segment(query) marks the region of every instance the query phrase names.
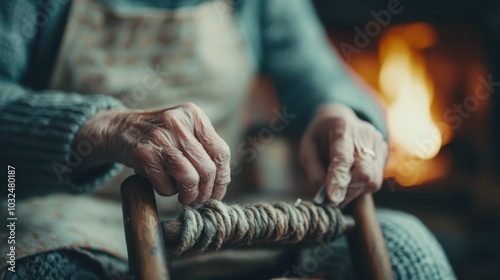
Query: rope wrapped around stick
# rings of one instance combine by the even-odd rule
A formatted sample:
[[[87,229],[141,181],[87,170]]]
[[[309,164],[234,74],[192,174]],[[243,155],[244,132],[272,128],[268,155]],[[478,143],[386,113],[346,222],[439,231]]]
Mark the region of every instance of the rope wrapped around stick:
[[[188,254],[197,254],[220,249],[222,245],[232,245],[268,243],[291,244],[304,241],[327,240],[331,241],[341,234],[343,220],[339,209],[330,205],[324,205],[318,206],[310,202],[301,202],[296,205],[282,202],[249,204],[250,205],[228,205],[216,200],[210,200],[200,208],[184,206],[178,219],[182,226],[180,241],[174,249],[173,253],[177,255]]]

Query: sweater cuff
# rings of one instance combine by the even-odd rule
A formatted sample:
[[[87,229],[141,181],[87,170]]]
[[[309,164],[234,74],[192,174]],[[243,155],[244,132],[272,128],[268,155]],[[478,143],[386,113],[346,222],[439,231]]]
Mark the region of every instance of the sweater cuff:
[[[345,105],[351,108],[359,118],[372,124],[377,130],[381,132],[386,141],[388,138],[388,132],[385,119],[384,110],[381,104],[376,101],[375,97],[371,96],[367,91],[363,92],[359,85],[352,84],[350,85],[340,83],[335,86],[334,91],[335,93],[330,96],[330,102],[333,102]]]
[[[0,149],[6,163],[16,168],[18,193],[28,195],[45,194],[55,192],[81,193],[91,191],[97,186],[102,185],[119,171],[120,165],[114,163],[101,166],[93,170],[82,180],[74,181],[71,177],[73,170],[81,164],[83,158],[92,152],[93,144],[86,141],[77,144],[74,150],[72,146],[74,139],[85,122],[100,110],[121,109],[126,108],[122,103],[112,97],[99,95],[85,96],[74,94],[47,91],[28,95],[3,107],[0,116],[0,129],[6,137],[2,137]]]

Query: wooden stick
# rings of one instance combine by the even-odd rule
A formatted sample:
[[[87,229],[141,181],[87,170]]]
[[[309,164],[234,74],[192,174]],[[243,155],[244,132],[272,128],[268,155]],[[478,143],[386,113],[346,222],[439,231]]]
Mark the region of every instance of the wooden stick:
[[[353,260],[354,268],[358,275],[358,279],[389,280],[393,280],[392,268],[380,227],[376,213],[373,199],[371,194],[366,194],[357,198],[350,207],[353,216],[356,223],[354,230],[347,234]]]
[[[130,274],[142,280],[170,280],[168,269],[165,248],[162,231],[160,225],[153,189],[148,181],[138,176],[131,176],[124,181],[121,186],[123,214],[128,254],[129,262]]]

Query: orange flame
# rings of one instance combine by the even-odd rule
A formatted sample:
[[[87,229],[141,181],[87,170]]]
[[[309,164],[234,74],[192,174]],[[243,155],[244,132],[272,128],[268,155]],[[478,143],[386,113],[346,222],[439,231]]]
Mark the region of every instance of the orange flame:
[[[431,159],[437,155],[443,143],[442,135],[444,132],[432,118],[431,109],[434,96],[434,86],[430,77],[426,70],[426,62],[421,50],[433,45],[436,39],[435,31],[428,24],[412,24],[389,29],[381,40],[379,52],[381,67],[379,78],[380,89],[387,106],[388,125],[391,136],[391,142],[392,158],[388,167],[388,175],[394,177],[402,185],[407,186],[422,183],[425,178],[421,173],[428,168],[419,168],[418,164],[412,164],[414,171],[403,174],[397,170],[402,161],[411,159],[421,161]]]

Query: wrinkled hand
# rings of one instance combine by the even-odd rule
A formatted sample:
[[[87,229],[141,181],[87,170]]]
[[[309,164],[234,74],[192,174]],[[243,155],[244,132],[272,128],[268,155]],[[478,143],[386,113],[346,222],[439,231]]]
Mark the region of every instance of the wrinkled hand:
[[[101,147],[99,147],[107,157],[133,168],[137,174],[149,179],[155,189],[160,195],[169,196],[179,193],[179,201],[184,204],[202,204],[210,198],[222,199],[226,192],[226,188],[230,181],[230,151],[226,143],[216,133],[209,119],[201,109],[192,103],[187,103],[176,107],[155,111],[101,111],[88,121],[81,130],[79,137],[86,137],[100,138]]]
[[[381,186],[383,179],[383,172],[388,154],[388,147],[381,133],[370,124],[358,118],[350,108],[339,104],[330,104],[321,108],[316,117],[308,128],[301,142],[300,155],[300,160],[308,175],[310,182],[319,189],[324,183],[328,200],[343,207],[362,193],[377,191]]]

